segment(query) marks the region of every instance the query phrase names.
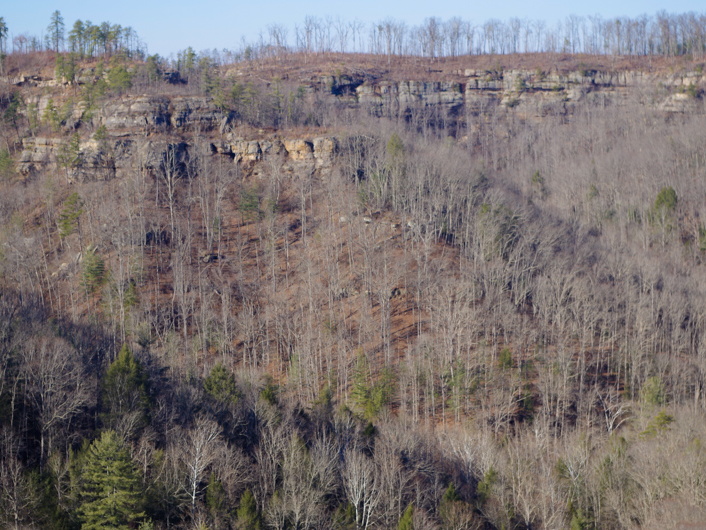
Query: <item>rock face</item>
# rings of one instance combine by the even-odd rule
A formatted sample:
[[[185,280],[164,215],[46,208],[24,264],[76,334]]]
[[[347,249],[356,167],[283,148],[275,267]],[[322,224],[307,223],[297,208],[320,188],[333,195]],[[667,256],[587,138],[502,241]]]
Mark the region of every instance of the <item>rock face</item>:
[[[454,73],[454,81],[440,81],[408,80],[395,82],[364,76],[322,76],[310,84],[313,90],[328,93],[351,105],[368,107],[373,114],[394,116],[412,111],[432,108],[453,116],[463,112],[477,114],[493,109],[513,112],[523,117],[540,117],[552,112],[571,113],[573,103],[588,97],[600,98],[607,103],[620,104],[628,97],[637,97],[649,93],[648,103],[662,110],[673,112],[685,112],[690,106],[674,102],[674,92],[687,93],[689,87],[706,85],[706,76],[701,72],[689,72],[678,74],[657,74],[640,71],[601,71],[588,69],[563,73],[521,70],[485,70],[465,69]]]
[[[157,96],[128,97],[106,105],[95,115],[94,122],[98,125],[104,125],[108,131],[145,131],[149,132],[173,129],[184,131],[191,131],[195,130],[210,131],[218,128],[224,117],[224,113],[215,107],[209,98],[197,96],[182,96],[170,98]]]
[[[338,152],[339,143],[337,137],[295,138],[271,138],[256,140],[251,140],[228,133],[224,141],[218,142],[211,145],[211,151],[231,156],[237,162],[250,164],[275,157],[279,157],[285,165],[291,168],[297,166],[301,168],[308,167],[314,169],[331,166]]]
[[[669,112],[685,113],[686,112],[695,111],[697,107],[697,100],[692,96],[687,93],[677,93],[669,96],[660,103],[659,108],[664,111]]]
[[[303,139],[290,139],[292,140],[285,139],[283,142],[285,149],[292,160],[297,161],[313,160],[314,156],[313,151],[313,143]]]
[[[464,96],[461,85],[457,83],[439,82],[405,81],[397,83],[386,82],[380,83],[364,83],[356,88],[356,95],[358,103],[375,108],[375,114],[386,114],[386,109],[395,110],[403,110],[417,106],[429,107],[436,106],[449,110],[464,106]]]
[[[76,164],[70,167],[63,167],[59,162],[62,150],[67,145],[68,139],[42,137],[26,138],[23,142],[23,150],[16,168],[20,174],[27,176],[41,170],[60,169],[69,181],[104,180],[123,177],[128,171],[145,171],[154,175],[170,164],[174,170],[185,171],[190,154],[195,150],[228,156],[255,175],[259,174],[258,163],[265,160],[278,161],[286,172],[305,171],[309,172],[332,166],[339,151],[339,140],[335,137],[298,138],[282,139],[274,137],[253,140],[228,134],[221,141],[207,142],[207,146],[191,144],[173,139],[156,139],[140,137],[125,137],[124,133],[101,140],[90,139],[81,142]]]
[[[605,72],[589,69],[565,73],[517,70],[485,70],[465,69],[455,72],[450,81],[432,81],[416,80],[393,81],[376,78],[370,74],[323,76],[303,81],[303,92],[311,97],[331,98],[344,106],[365,108],[373,115],[451,122],[489,114],[515,116],[524,119],[539,119],[549,114],[570,115],[576,102],[593,98],[603,104],[620,105],[630,98],[665,112],[690,112],[697,108],[706,80],[702,71],[677,74],[656,74],[638,71]],[[94,127],[104,126],[107,135],[100,141],[82,137],[77,162],[70,166],[58,163],[60,153],[66,146],[68,138],[40,137],[25,139],[17,169],[26,176],[42,168],[60,168],[69,180],[104,179],[119,177],[127,171],[138,169],[157,171],[167,153],[177,151],[182,158],[198,146],[184,144],[185,133],[201,132],[211,153],[227,156],[257,176],[260,161],[278,162],[285,171],[314,171],[331,166],[338,155],[354,144],[350,139],[331,136],[309,137],[283,137],[261,131],[244,133],[233,127],[234,116],[220,109],[207,96],[155,96],[141,95],[109,100],[87,118],[83,102],[74,104],[63,128],[81,132],[81,120],[89,120]],[[57,87],[53,80],[23,75],[4,81],[20,86]],[[38,115],[43,115],[51,100],[51,92],[30,97]]]
[[[129,130],[133,131],[151,129],[156,129],[169,123],[169,99],[162,97],[153,97],[146,96],[128,98],[108,103],[97,115],[95,119],[99,125],[104,125],[109,131],[122,130]]]
[[[26,174],[34,169],[34,168],[52,163],[56,164],[56,156],[60,148],[64,144],[64,140],[57,138],[29,137],[22,140],[23,148],[19,161],[22,173]]]
[[[17,164],[18,173],[27,177],[41,170],[54,170],[69,181],[102,180],[108,180],[116,176],[116,160],[115,153],[123,151],[120,147],[124,146],[125,142],[99,142],[92,140],[81,142],[79,150],[71,164],[61,164],[62,150],[68,145],[68,140],[61,138],[30,137],[23,139],[23,149]],[[125,162],[124,156],[120,161]]]
[[[210,131],[218,127],[226,116],[212,104],[210,98],[194,96],[180,96],[172,99],[169,109],[169,121],[172,128],[183,130],[197,130]]]
[[[338,153],[339,147],[338,139],[335,137],[317,137],[312,140],[314,158],[316,162],[317,167],[330,167],[333,163],[336,154]]]

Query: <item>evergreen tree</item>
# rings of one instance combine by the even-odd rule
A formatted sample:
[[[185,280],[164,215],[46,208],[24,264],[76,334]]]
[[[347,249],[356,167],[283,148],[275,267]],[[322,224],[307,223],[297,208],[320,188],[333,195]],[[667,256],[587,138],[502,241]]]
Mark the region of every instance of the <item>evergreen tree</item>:
[[[442,528],[467,528],[471,527],[475,519],[474,511],[472,507],[461,498],[456,489],[454,484],[450,483],[440,501],[438,513],[443,523]]]
[[[259,530],[262,526],[255,499],[250,489],[247,489],[241,498],[240,505],[236,513],[237,519],[236,529]]]
[[[73,170],[78,168],[82,165],[81,145],[81,141],[79,133],[74,133],[71,137],[68,142],[63,143],[60,147],[57,156],[57,161],[59,165],[67,170],[67,179],[69,170]],[[68,73],[65,75],[73,75],[75,74]],[[78,194],[74,193],[70,197]],[[57,60],[57,64],[61,62]]]
[[[56,59],[55,70],[55,75],[57,79],[69,83],[74,83],[77,71],[77,53],[72,52],[67,55],[58,55]],[[76,133],[75,137],[78,137],[78,133]]]
[[[204,381],[204,388],[207,393],[217,401],[225,405],[232,405],[237,403],[240,394],[234,376],[226,370],[222,364],[217,364],[211,371],[209,375]]]
[[[213,472],[211,473],[206,490],[205,498],[205,502],[212,520],[217,528],[227,526],[226,521],[229,515],[229,508],[227,495],[222,483]]]
[[[62,124],[62,119],[60,115],[59,110],[56,106],[52,97],[47,102],[46,107],[42,115],[42,119],[44,123],[48,124],[54,132],[59,132]]]
[[[105,263],[101,257],[96,252],[95,248],[89,247],[85,253],[83,264],[82,282],[87,293],[93,293],[103,284],[106,279],[106,270]]]
[[[79,241],[81,240],[80,217],[84,211],[83,209],[84,203],[82,199],[78,193],[74,192],[66,199],[63,208],[59,214],[58,219],[59,237],[64,239],[76,231],[79,233]]]
[[[138,429],[147,424],[150,403],[147,374],[141,364],[135,357],[127,345],[123,345],[118,355],[108,368],[102,382],[101,395],[102,412],[101,416],[104,426],[111,428],[117,428],[129,415],[129,426],[134,429]]]
[[[113,58],[110,63],[110,67],[108,71],[107,78],[108,88],[118,93],[122,93],[132,86],[132,75],[123,63],[117,58]]]
[[[13,91],[10,96],[10,99],[2,115],[2,121],[6,124],[12,126],[15,130],[19,139],[19,123],[22,116],[20,109],[24,105],[19,91]]]
[[[373,377],[368,361],[362,351],[358,356],[355,370],[353,378],[353,383],[352,398],[365,419],[372,420],[377,417],[384,408],[389,405],[394,393],[394,376],[388,369],[382,369],[377,377]]]
[[[108,528],[117,529],[126,529],[134,527],[135,523],[144,517],[138,472],[123,442],[115,431],[109,430],[102,433],[101,437],[90,445],[84,459],[84,463],[81,474],[81,486],[79,497],[78,515],[84,530]]]
[[[0,57],[6,53],[6,41],[8,33],[8,28],[6,23],[4,17],[0,17]]]
[[[86,31],[91,22],[85,23],[79,19],[80,20],[76,20],[69,34],[68,38],[70,51],[77,54],[82,57],[86,54]]]
[[[10,179],[13,175],[14,171],[14,163],[9,151],[6,149],[0,149],[0,180],[6,179]]]
[[[60,12],[57,10],[52,13],[49,26],[47,28],[47,34],[46,38],[48,47],[57,53],[63,45],[65,29],[64,20]]]
[[[447,488],[442,498],[442,502],[448,503],[452,502],[456,502],[461,500],[455,487],[455,485],[452,481]]]
[[[147,56],[145,64],[145,72],[147,76],[149,83],[155,83],[160,80],[161,72],[161,57],[157,54]]]

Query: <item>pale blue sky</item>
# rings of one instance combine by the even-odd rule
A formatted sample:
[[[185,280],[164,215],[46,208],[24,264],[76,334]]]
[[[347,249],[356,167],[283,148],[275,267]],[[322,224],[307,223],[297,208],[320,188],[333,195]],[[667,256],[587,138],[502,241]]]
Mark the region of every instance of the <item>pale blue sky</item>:
[[[0,13],[8,26],[11,37],[23,33],[39,36],[44,34],[52,12],[58,9],[63,17],[68,31],[75,20],[89,20],[96,24],[104,21],[132,27],[147,45],[149,53],[157,53],[166,57],[189,46],[198,51],[209,49],[239,49],[243,38],[251,42],[272,23],[289,27],[289,40],[293,42],[294,24],[301,24],[307,15],[355,20],[368,24],[390,17],[412,26],[419,25],[430,15],[445,20],[454,16],[480,24],[491,18],[505,20],[514,17],[545,21],[552,24],[572,14],[583,16],[598,15],[604,17],[652,15],[663,9],[671,13],[706,12],[706,0],[646,0],[634,1],[596,0],[579,3],[555,0],[532,2],[516,0],[494,0],[472,1],[467,0],[384,2],[377,0],[361,0],[341,2],[319,0],[233,1],[223,0],[175,1],[147,0],[118,0],[91,2],[71,0],[1,0]]]

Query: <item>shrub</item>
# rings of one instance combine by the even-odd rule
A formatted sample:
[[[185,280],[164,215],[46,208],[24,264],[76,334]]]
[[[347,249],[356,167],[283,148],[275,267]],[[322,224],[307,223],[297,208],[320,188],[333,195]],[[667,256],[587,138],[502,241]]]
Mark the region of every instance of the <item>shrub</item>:
[[[661,189],[656,198],[653,207],[655,211],[671,212],[675,210],[678,200],[675,190],[670,186]]]
[[[648,424],[645,430],[640,434],[643,436],[654,436],[669,429],[669,425],[674,422],[674,417],[668,414],[663,410],[658,413]]]

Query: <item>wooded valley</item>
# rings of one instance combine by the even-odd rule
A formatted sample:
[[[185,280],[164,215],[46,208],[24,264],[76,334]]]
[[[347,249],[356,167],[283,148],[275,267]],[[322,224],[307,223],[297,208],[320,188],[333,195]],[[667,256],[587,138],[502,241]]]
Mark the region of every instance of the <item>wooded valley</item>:
[[[702,31],[667,46],[613,54],[523,53],[357,53],[265,46],[227,62],[188,49],[173,61],[142,54],[131,30],[100,48],[81,40],[72,51],[16,49],[1,58],[0,100],[0,525],[9,528],[276,528],[287,529],[686,528],[706,522],[706,79]]]

